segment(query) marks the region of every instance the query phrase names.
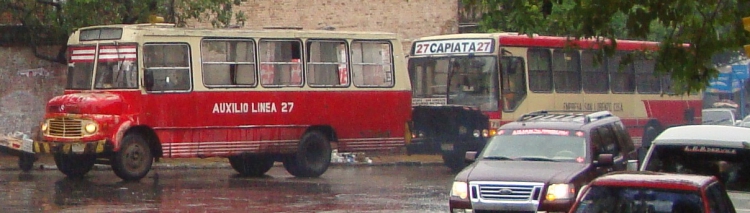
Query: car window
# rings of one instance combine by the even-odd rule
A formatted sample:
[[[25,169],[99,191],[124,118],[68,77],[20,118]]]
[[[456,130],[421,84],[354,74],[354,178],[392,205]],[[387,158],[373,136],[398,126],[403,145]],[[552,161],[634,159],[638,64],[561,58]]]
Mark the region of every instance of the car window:
[[[613,186],[591,186],[581,200],[574,212],[579,213],[619,212],[624,213],[659,212],[679,212],[683,213],[702,212],[703,207],[699,191],[674,190],[643,188],[636,188]]]
[[[708,201],[711,212],[717,213],[724,212],[730,212],[734,207],[728,197],[726,192],[719,183],[714,183],[707,188],[706,192],[708,197]]]
[[[620,152],[618,135],[613,131],[612,126],[608,125],[604,125],[606,126],[601,126],[594,129],[592,133],[592,140],[594,147],[594,152],[595,152],[594,156],[598,156],[600,154],[612,154],[616,157]]]
[[[703,110],[702,113],[703,124],[718,125],[734,125],[735,117],[734,119],[733,113],[729,110]]]
[[[645,162],[645,170],[671,173],[692,174],[717,176],[729,191],[737,191],[750,192],[750,159],[744,156],[750,156],[750,150],[738,148],[731,148],[693,145],[668,145],[658,144],[651,149],[653,149],[651,154]]]

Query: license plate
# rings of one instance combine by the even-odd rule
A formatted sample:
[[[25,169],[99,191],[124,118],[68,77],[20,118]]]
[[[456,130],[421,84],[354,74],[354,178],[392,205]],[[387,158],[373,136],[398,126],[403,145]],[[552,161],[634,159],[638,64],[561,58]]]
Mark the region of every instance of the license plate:
[[[72,147],[72,152],[78,154],[80,154],[84,152],[85,148],[85,144],[73,144]]]
[[[452,151],[454,149],[453,144],[441,144],[441,150],[446,151]]]

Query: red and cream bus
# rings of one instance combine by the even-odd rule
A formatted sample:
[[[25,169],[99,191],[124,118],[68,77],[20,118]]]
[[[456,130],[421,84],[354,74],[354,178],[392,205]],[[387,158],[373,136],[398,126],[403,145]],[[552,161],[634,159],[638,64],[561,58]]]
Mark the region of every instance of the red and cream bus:
[[[478,33],[434,36],[419,38],[414,41],[409,58],[409,69],[413,90],[413,106],[459,105],[477,108],[489,117],[492,130],[529,112],[544,110],[577,111],[610,111],[622,119],[638,145],[643,138],[643,144],[647,146],[654,137],[664,129],[671,126],[695,123],[700,123],[702,97],[698,95],[671,95],[671,82],[669,76],[656,76],[654,72],[655,62],[651,60],[636,60],[625,67],[620,67],[620,62],[624,54],[634,51],[658,49],[658,43],[654,42],[622,40],[617,41],[617,54],[600,62],[596,62],[598,41],[592,40],[573,40],[563,37],[521,35],[516,33]],[[443,152],[451,151],[464,152],[458,145],[443,145]],[[415,119],[414,132],[420,132],[422,127]]]
[[[119,177],[126,180],[137,180],[148,174],[154,159],[165,158],[228,157],[231,165],[239,174],[255,176],[264,174],[279,160],[293,176],[314,177],[322,175],[329,166],[332,149],[343,151],[378,151],[402,148],[409,139],[408,123],[411,118],[411,91],[402,45],[395,34],[372,32],[347,32],[281,29],[248,30],[238,29],[186,29],[167,24],[97,26],[82,28],[74,32],[68,42],[69,67],[66,90],[63,95],[52,98],[47,104],[45,118],[42,128],[43,138],[34,146],[36,153],[52,153],[59,170],[71,178],[87,174],[94,164],[109,164]]]

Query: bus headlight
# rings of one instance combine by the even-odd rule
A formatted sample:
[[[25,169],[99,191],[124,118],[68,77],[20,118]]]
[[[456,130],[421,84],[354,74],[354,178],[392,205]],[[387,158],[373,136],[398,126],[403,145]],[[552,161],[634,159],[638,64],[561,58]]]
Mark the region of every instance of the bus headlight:
[[[553,184],[548,187],[546,198],[549,201],[554,201],[560,199],[571,199],[575,197],[575,187],[571,184]]]
[[[85,124],[84,128],[84,132],[87,134],[94,134],[98,129],[98,125],[96,123],[92,122]]]
[[[461,199],[467,199],[468,197],[468,186],[466,182],[454,181],[452,187],[450,195],[453,197],[457,197]]]
[[[473,132],[473,136],[476,138],[478,138],[482,135],[480,135],[480,130],[475,130]]]

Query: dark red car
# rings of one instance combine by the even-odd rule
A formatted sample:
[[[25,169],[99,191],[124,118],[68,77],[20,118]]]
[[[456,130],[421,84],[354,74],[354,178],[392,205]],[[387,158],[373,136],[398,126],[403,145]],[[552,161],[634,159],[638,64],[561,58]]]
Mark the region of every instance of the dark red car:
[[[581,189],[580,193],[569,213],[592,213],[611,212],[630,213],[655,212],[708,213],[712,212],[731,213],[735,212],[733,205],[724,187],[715,176],[705,176],[681,174],[674,174],[651,172],[614,172],[595,179]]]

